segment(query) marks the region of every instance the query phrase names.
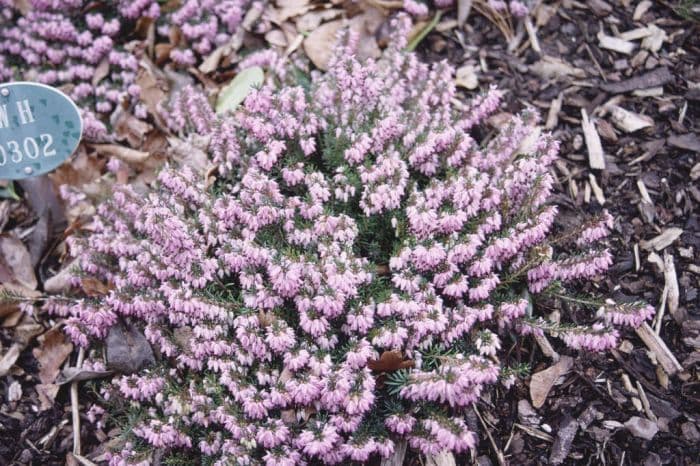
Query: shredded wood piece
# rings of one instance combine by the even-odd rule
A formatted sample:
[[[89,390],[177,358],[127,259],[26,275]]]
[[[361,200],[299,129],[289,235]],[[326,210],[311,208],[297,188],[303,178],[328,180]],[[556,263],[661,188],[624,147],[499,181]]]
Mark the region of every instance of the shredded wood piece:
[[[542,54],[542,50],[540,46],[539,41],[537,37],[537,32],[529,16],[525,20],[525,26],[528,36],[530,44],[533,50],[538,54]]]
[[[545,125],[545,129],[551,130],[557,126],[558,122],[558,115],[561,110],[563,101],[563,93],[560,92],[556,98],[552,100],[548,113]]]
[[[687,313],[679,308],[679,287],[674,262],[674,256],[665,251],[664,256],[664,270],[665,286],[668,290],[668,294],[666,303],[671,316],[679,323],[683,322],[687,316]]]
[[[594,169],[605,170],[605,160],[601,140],[594,123],[590,121],[586,110],[582,108],[581,110],[582,118],[581,124],[584,135],[584,139],[586,143],[588,154],[590,167]]]
[[[612,50],[616,52],[624,54],[629,55],[634,51],[637,46],[636,44],[617,37],[609,36],[604,33],[600,31],[597,36],[601,48]]]
[[[600,205],[604,205],[606,201],[602,188],[598,185],[596,177],[593,174],[589,173],[589,180],[593,193],[597,200]]]
[[[652,329],[646,322],[635,330],[637,334],[642,340],[650,351],[656,356],[657,360],[667,374],[672,375],[683,370],[683,368],[665,343]]]
[[[678,238],[683,234],[683,230],[681,228],[673,227],[665,230],[659,235],[647,241],[641,241],[640,245],[643,249],[648,250],[653,249],[657,251],[660,251],[670,245]]]

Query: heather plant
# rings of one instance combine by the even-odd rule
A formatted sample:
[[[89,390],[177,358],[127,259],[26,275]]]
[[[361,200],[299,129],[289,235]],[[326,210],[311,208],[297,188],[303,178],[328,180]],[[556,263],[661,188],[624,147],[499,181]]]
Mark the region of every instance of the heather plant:
[[[570,298],[565,287],[600,276],[612,262],[601,242],[613,225],[607,212],[557,236],[552,231],[558,208],[549,202],[553,181],[550,169],[559,147],[551,135],[537,130],[537,113],[527,110],[479,142],[472,135],[498,107],[502,92],[492,88],[465,107],[457,106],[452,68],[445,62],[427,65],[405,50],[410,23],[402,15],[391,24],[396,35],[380,60],[359,61],[354,54],[356,37],[346,34],[326,73],[314,73],[302,84],[266,85],[251,92],[240,109],[226,116],[216,116],[204,95],[189,87],[176,99],[170,117],[174,130],[207,138],[212,162],[219,167],[213,183],[187,166],[163,169],[153,189],[143,194],[123,185],[100,208],[87,237],[72,237],[70,247],[81,263],[76,286],[100,280],[108,291],[54,301],[47,304],[48,311],[66,317],[66,332],[81,346],[99,345],[116,325],[138,327],[157,353],[157,363],[136,373],[119,375],[101,388],[108,411],[97,405],[88,414],[96,423],[119,422],[126,443],[110,457],[110,464],[148,464],[154,448],[189,463],[290,465],[310,463],[339,464],[390,456],[400,441],[419,454],[462,453],[475,447],[477,436],[467,425],[465,413],[499,379],[508,383],[514,374],[501,350],[501,341],[535,333],[556,336],[564,345],[583,351],[602,351],[616,345],[619,326],[639,326],[654,310],[641,303],[618,304]],[[571,301],[557,323],[539,315],[537,301]]]
[[[159,30],[167,38],[176,26],[179,40],[170,53],[170,58],[179,65],[194,65],[218,46],[228,42],[242,21],[245,10],[252,3],[248,0],[187,0],[172,11],[162,12],[157,0],[122,0],[98,3],[85,0],[30,0],[31,10],[24,15],[12,7],[13,1],[3,0],[0,4],[0,80],[18,79],[35,81],[64,89],[83,111],[86,138],[93,140],[103,139],[107,136],[106,119],[120,105],[131,105],[136,116],[146,118],[145,106],[137,104],[141,88],[135,84],[141,51],[136,43],[128,43],[137,20],[147,17],[160,22]]]

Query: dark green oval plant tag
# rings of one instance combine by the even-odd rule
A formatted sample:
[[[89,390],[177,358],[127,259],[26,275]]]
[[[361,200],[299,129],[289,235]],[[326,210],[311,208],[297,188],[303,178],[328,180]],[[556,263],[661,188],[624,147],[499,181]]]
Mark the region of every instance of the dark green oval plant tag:
[[[81,139],[83,127],[82,120],[78,109],[71,99],[58,90],[42,84],[26,82],[17,82],[6,84],[0,84],[0,179],[21,179],[46,173],[57,167],[71,155],[77,147]]]

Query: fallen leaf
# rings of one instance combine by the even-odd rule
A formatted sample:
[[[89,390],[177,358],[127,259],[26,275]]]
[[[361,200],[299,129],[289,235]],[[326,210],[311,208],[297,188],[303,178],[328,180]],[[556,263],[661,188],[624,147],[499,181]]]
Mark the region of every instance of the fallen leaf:
[[[48,293],[61,293],[71,289],[71,278],[73,275],[73,269],[77,263],[78,259],[75,259],[65,266],[55,275],[47,279],[44,283],[44,290]]]
[[[161,66],[165,64],[169,61],[171,52],[175,47],[175,45],[168,43],[159,43],[154,46],[155,62],[156,65]]]
[[[8,268],[12,273],[12,277],[14,282],[28,289],[36,289],[38,283],[34,271],[30,254],[23,242],[14,236],[2,235],[0,238],[0,259]]]
[[[278,0],[275,2],[278,8],[275,13],[275,21],[280,24],[288,19],[302,15],[311,9],[310,0]]]
[[[332,56],[338,34],[345,22],[342,20],[335,20],[323,24],[311,32],[306,38],[303,43],[304,50],[306,54],[316,67],[324,71],[328,69],[328,64]]]
[[[140,148],[145,140],[147,133],[153,130],[153,126],[142,120],[135,117],[134,115],[127,111],[119,111],[114,122],[114,131],[119,141],[126,141],[130,147],[135,147]]]
[[[53,328],[38,338],[39,346],[33,349],[33,354],[39,364],[39,378],[42,384],[49,384],[54,382],[60,371],[60,367],[66,359],[72,353],[73,346],[65,337],[64,333],[57,328]]]
[[[28,345],[31,340],[38,335],[44,332],[44,327],[41,325],[35,322],[34,318],[25,314],[22,321],[14,330],[14,340],[24,346]]]
[[[108,56],[101,61],[95,69],[93,73],[92,82],[92,86],[97,86],[102,79],[109,75],[110,68],[110,64]]]
[[[282,48],[288,47],[287,40],[285,34],[281,30],[277,29],[269,30],[265,35],[265,39],[268,44]]]
[[[66,367],[56,379],[56,385],[62,385],[76,381],[83,381],[106,377],[114,373],[115,372],[110,370],[106,371],[102,371],[88,370],[75,367]]]
[[[223,60],[230,56],[231,54],[239,49],[243,43],[244,35],[244,29],[238,29],[228,42],[218,47],[204,59],[202,63],[199,67],[199,71],[206,74],[215,71]]]
[[[142,66],[139,70],[135,82],[140,88],[139,100],[145,105],[150,115],[157,119],[160,123],[160,127],[167,127],[163,121],[160,112],[159,107],[162,103],[167,101],[168,96],[167,92],[168,88],[166,80],[161,78],[162,73],[157,75],[158,70],[153,64],[143,60],[141,61],[149,66]]]
[[[215,108],[217,114],[222,114],[234,111],[253,89],[261,86],[264,81],[264,71],[259,67],[256,66],[240,71],[232,81],[221,89],[218,96]]]
[[[111,289],[113,289],[113,286],[109,284],[105,284],[98,280],[94,278],[89,277],[81,278],[81,286],[84,291],[88,296],[93,297],[102,296],[108,294]]]
[[[40,404],[39,411],[45,411],[52,408],[54,404],[54,401],[59,389],[59,385],[55,384],[38,384],[34,387],[39,398]]]
[[[47,209],[41,214],[39,218],[27,239],[27,245],[30,255],[32,268],[36,268],[43,256],[49,241],[51,234],[51,227],[50,210]]]
[[[569,372],[573,364],[573,359],[568,356],[561,356],[559,361],[549,368],[532,375],[530,383],[530,394],[534,408],[542,407],[551,389],[560,376],[564,375]]]
[[[142,368],[155,363],[155,359],[152,348],[141,331],[136,328],[133,324],[127,323],[117,323],[110,328],[106,340],[107,369],[127,374],[133,373],[138,371]]]
[[[343,13],[343,10],[339,9],[326,9],[328,10],[315,11],[311,11],[296,19],[296,28],[298,32],[307,33],[314,31],[320,26],[322,22],[329,21],[335,19]]]
[[[14,343],[9,349],[3,356],[0,360],[0,377],[4,377],[17,360],[24,346],[18,343]]]
[[[409,359],[404,359],[404,358],[401,352],[394,350],[392,351],[384,351],[378,360],[370,360],[367,364],[370,369],[376,372],[392,372],[401,369],[414,367],[414,361]]]
[[[50,210],[51,228],[51,238],[58,234],[61,234],[66,225],[66,220],[62,201],[59,199],[58,192],[53,183],[50,177],[45,175],[19,180],[19,183],[24,192],[24,197],[37,217],[41,217],[46,210]]]
[[[323,24],[309,34],[303,42],[304,51],[316,67],[324,71],[328,69],[328,64],[338,42],[338,32],[344,27],[350,27],[359,37],[357,51],[358,57],[362,59],[371,58],[377,58],[382,55],[374,35],[382,24],[384,16],[375,8],[369,8],[363,13],[354,17],[350,20],[335,20]]]
[[[142,163],[148,158],[150,154],[146,152],[129,148],[124,146],[113,144],[96,144],[91,146],[100,153],[104,155],[116,157],[128,163]]]

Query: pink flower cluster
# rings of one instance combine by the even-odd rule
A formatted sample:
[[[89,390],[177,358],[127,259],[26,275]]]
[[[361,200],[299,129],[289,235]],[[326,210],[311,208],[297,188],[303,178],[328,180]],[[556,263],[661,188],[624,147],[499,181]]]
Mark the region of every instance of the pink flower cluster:
[[[180,46],[172,51],[172,60],[181,64],[192,65],[219,45],[228,42],[240,24],[250,0],[200,1],[188,0],[172,13],[162,16],[159,4],[156,0],[121,0],[96,4],[86,0],[30,0],[31,8],[24,16],[13,7],[13,2],[5,0],[0,4],[0,80],[30,80],[62,88],[82,108],[86,137],[92,141],[108,138],[105,120],[119,105],[132,104],[135,116],[145,116],[145,107],[138,103],[140,88],[135,84],[141,52],[134,42],[130,44],[125,41],[139,18],[160,19],[160,29],[166,36],[170,28],[177,27],[181,30],[183,38]]]
[[[183,40],[181,45],[173,49],[170,53],[170,58],[176,63],[182,66],[193,66],[217,47],[228,43],[241,24],[247,11],[251,9],[261,9],[263,4],[259,1],[254,3],[250,0],[184,0],[179,8],[173,12],[168,14],[159,26],[157,31],[164,37],[170,37],[174,29],[181,33]]]
[[[549,245],[556,208],[547,204],[553,181],[549,169],[559,147],[548,133],[532,139],[537,118],[531,110],[514,119],[489,140],[478,142],[466,132],[497,110],[500,94],[492,89],[463,112],[454,108],[453,70],[444,62],[429,66],[405,50],[410,24],[405,15],[391,23],[396,34],[380,61],[355,59],[356,36],[346,34],[326,74],[313,74],[310,86],[267,86],[251,92],[238,112],[217,118],[202,94],[186,89],[170,115],[170,123],[181,132],[197,132],[209,140],[211,158],[219,167],[219,178],[208,188],[202,175],[187,167],[163,169],[153,190],[143,193],[122,186],[101,207],[87,237],[71,239],[71,251],[80,257],[81,272],[111,285],[105,296],[49,304],[50,311],[66,316],[71,335],[78,345],[102,340],[116,320],[128,320],[139,327],[160,356],[158,366],[139,374],[117,377],[106,390],[110,397],[141,407],[131,446],[112,456],[112,464],[137,463],[147,458],[147,448],[194,449],[215,464],[342,464],[390,456],[401,439],[418,453],[463,452],[475,446],[476,436],[463,421],[465,412],[501,374],[499,332],[515,329],[526,333],[552,330],[529,312],[524,292],[602,272],[610,261],[593,243],[602,236],[594,224],[583,252],[560,260]],[[567,327],[562,339],[575,348],[607,347],[617,336],[611,324],[634,324],[611,313],[593,326]],[[402,363],[382,365],[389,355]]]
[[[528,15],[530,10],[526,2],[518,0],[512,0],[508,2],[501,0],[486,0],[484,3],[490,8],[498,12],[507,12],[518,19]],[[403,0],[403,8],[405,12],[415,17],[426,17],[430,11],[428,2],[424,0]],[[455,0],[433,0],[434,7],[442,9],[454,7]]]

